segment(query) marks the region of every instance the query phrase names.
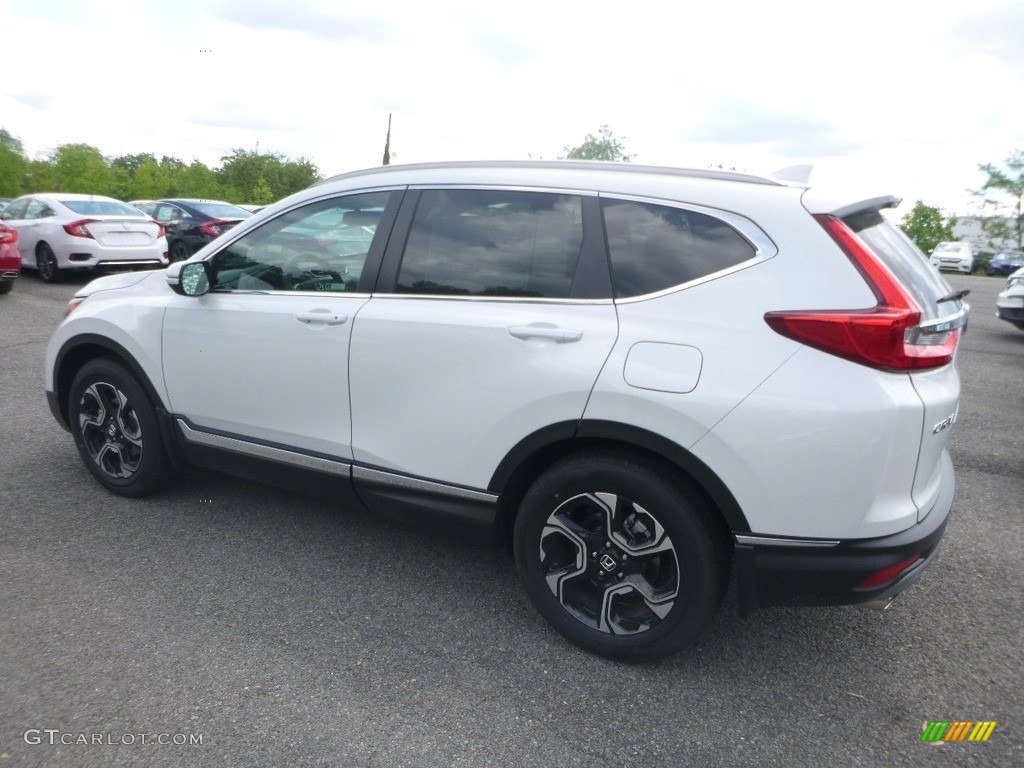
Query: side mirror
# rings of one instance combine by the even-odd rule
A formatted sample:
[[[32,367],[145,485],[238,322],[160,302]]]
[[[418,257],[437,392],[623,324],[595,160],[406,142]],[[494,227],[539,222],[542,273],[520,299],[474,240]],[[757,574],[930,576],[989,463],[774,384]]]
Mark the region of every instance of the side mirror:
[[[209,292],[211,288],[211,282],[208,263],[204,261],[179,263],[172,265],[167,269],[166,276],[167,283],[176,293],[186,296],[201,296]]]

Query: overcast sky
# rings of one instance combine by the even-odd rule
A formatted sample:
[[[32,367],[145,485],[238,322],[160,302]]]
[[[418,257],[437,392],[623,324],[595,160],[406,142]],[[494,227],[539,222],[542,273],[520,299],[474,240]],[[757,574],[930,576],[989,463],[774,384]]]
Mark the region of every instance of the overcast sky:
[[[0,0],[0,125],[21,139],[30,157],[71,141],[92,144],[109,157],[146,151],[214,165],[234,147],[311,158],[326,176],[381,164],[388,114],[393,113],[392,158],[397,163],[453,159],[554,158],[606,123],[638,162],[703,168],[718,163],[759,173],[798,163],[814,164],[813,181],[901,195],[905,212],[916,198],[961,215],[972,210],[966,190],[981,185],[978,163],[999,162],[1024,145],[1024,3],[1019,0],[860,0],[854,3],[719,0],[715,3],[519,0],[509,3],[448,0],[362,2],[305,0]]]

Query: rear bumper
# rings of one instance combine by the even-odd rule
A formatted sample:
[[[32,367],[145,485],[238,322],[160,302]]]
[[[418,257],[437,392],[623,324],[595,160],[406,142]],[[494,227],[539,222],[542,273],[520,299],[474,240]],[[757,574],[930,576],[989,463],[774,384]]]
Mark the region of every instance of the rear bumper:
[[[783,539],[738,533],[735,551],[738,591],[738,614],[746,616],[758,608],[773,606],[821,606],[877,603],[894,597],[919,579],[924,569],[936,558],[955,494],[953,470],[948,454],[944,454],[941,487],[933,508],[921,522],[897,534],[871,539],[832,541]],[[871,575],[915,557],[921,558],[892,580],[871,588],[859,588],[860,584]]]

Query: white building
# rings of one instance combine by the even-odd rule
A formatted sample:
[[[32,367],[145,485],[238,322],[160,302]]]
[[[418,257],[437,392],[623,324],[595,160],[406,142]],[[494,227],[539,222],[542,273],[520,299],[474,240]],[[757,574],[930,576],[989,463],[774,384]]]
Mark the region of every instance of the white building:
[[[978,251],[995,253],[1004,250],[1016,250],[1018,245],[1014,237],[994,240],[984,231],[982,224],[985,218],[978,216],[964,216],[958,218],[953,228],[954,239],[971,243]],[[1012,225],[1012,220],[1007,217],[1006,221],[1008,225]]]

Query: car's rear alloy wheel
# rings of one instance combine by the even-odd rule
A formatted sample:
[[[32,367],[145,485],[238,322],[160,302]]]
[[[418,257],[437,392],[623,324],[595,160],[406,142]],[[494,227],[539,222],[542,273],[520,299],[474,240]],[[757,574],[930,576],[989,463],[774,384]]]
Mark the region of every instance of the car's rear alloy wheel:
[[[178,240],[172,243],[170,250],[170,261],[173,262],[182,261],[190,257],[193,254],[190,248],[184,241]]]
[[[515,526],[515,553],[517,568],[536,607],[566,638],[593,652],[623,661],[642,661],[660,658],[682,649],[696,637],[714,615],[726,586],[728,558],[720,530],[698,500],[663,467],[613,453],[595,453],[568,459],[554,466],[537,480],[524,497]]]
[[[51,247],[45,243],[39,243],[36,249],[36,263],[39,276],[44,282],[51,283],[61,282],[63,275],[58,264],[56,256]]]
[[[102,358],[88,362],[77,374],[70,390],[69,413],[71,429],[82,459],[92,474],[107,488],[123,496],[146,496],[164,486],[174,476],[163,447],[153,404],[143,388],[131,373],[119,363],[110,359]]]

